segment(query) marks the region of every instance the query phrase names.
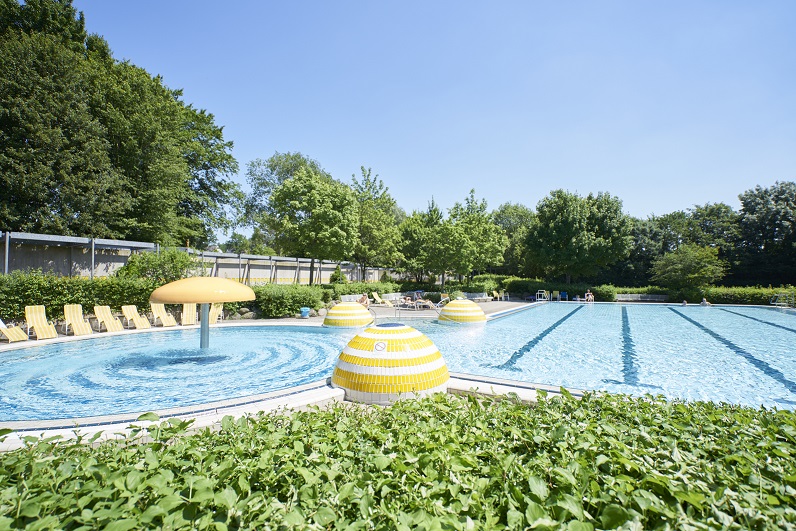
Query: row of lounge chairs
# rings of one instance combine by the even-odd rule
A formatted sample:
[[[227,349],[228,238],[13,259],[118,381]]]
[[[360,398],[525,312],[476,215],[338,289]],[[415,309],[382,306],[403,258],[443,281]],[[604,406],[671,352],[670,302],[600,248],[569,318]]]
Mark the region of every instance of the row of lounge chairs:
[[[152,322],[144,315],[140,314],[135,305],[126,305],[121,307],[124,322],[114,315],[109,306],[93,306],[97,324],[97,332],[119,332],[127,328],[146,329],[159,324],[164,327],[177,326],[177,321],[165,308],[164,304],[150,303],[153,317]],[[0,337],[12,342],[23,341],[33,337],[37,339],[49,339],[58,337],[58,332],[54,324],[46,318],[46,307],[42,305],[25,306],[25,330],[18,326],[7,327],[0,319]],[[68,335],[70,330],[74,336],[90,335],[96,332],[89,321],[84,316],[81,304],[69,304],[64,306],[63,335]],[[181,319],[181,326],[197,325],[197,304],[183,304]],[[222,316],[223,304],[217,303],[210,306],[209,323],[216,323]]]

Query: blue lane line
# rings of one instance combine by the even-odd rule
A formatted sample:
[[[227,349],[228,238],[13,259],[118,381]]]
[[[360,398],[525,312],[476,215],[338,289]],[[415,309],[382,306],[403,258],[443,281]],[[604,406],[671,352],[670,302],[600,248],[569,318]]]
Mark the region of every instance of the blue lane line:
[[[781,325],[760,319],[753,317],[734,311],[723,308],[719,308],[720,310],[749,319],[765,324],[788,331],[793,332],[791,333],[796,333],[796,329],[791,328]]]
[[[585,306],[579,306],[560,319],[514,353],[512,355],[508,360],[501,365],[495,367],[495,368],[511,370],[518,370],[515,366],[516,362],[532,349],[543,339],[570,317],[583,308]]]
[[[764,361],[760,360],[740,347],[698,322],[688,317],[679,311],[673,308],[668,308],[672,311],[721,343],[749,362],[768,376],[781,384],[785,387],[792,393],[796,393],[796,383],[786,378],[783,373],[768,364]]]
[[[635,346],[631,335],[629,319],[626,306],[622,306],[622,326],[623,348],[623,377],[626,384],[631,385],[638,385],[638,372],[635,363],[636,359]]]

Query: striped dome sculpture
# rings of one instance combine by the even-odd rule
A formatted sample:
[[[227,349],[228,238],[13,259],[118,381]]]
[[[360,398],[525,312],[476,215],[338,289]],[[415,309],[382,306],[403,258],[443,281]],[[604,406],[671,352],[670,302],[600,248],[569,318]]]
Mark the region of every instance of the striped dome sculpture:
[[[374,317],[362,304],[355,302],[342,302],[329,309],[322,325],[330,327],[344,327],[357,328],[366,326],[374,321]]]
[[[398,323],[387,323],[370,327],[361,332],[350,341],[340,354],[332,376],[332,386],[344,389],[346,400],[367,404],[388,405],[402,398],[413,398],[417,395],[422,396],[437,392],[447,392],[449,377],[447,366],[439,350],[427,336],[412,327]]]
[[[475,302],[465,299],[457,299],[448,303],[441,309],[438,320],[442,322],[452,322],[470,324],[480,324],[485,323],[486,317],[484,311]]]

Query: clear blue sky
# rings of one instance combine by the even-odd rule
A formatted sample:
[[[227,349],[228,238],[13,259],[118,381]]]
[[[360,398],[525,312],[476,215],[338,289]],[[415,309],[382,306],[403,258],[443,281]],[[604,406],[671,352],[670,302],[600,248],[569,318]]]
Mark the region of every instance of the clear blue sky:
[[[507,201],[533,206],[555,188],[581,193],[606,191],[621,198],[626,212],[640,218],[722,200],[738,210],[738,194],[757,185],[769,186],[778,180],[796,180],[796,1],[692,1],[442,2],[312,1],[292,2],[181,0],[75,0],[74,7],[84,12],[88,31],[104,35],[115,55],[162,76],[169,87],[184,89],[184,101],[214,113],[242,168],[236,180],[245,186],[245,168],[250,159],[270,157],[274,152],[299,151],[316,160],[337,179],[348,182],[363,164],[379,174],[404,210],[424,209],[432,195],[444,209],[465,198],[471,188],[493,208]]]

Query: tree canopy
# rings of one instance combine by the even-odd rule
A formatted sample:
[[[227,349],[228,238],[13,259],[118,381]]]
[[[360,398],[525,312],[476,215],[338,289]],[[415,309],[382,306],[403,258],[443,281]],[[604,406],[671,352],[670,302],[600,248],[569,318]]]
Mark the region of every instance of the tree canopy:
[[[221,126],[215,125],[213,115],[183,102],[180,91],[167,88],[161,79],[132,64],[114,60],[106,42],[99,36],[86,34],[82,14],[77,13],[70,0],[1,0],[0,5],[0,187],[14,192],[0,196],[0,229],[150,241],[166,244],[206,244],[216,229],[229,227],[241,200],[240,189],[229,178],[237,172],[237,163],[231,154],[232,143],[224,140]]]

